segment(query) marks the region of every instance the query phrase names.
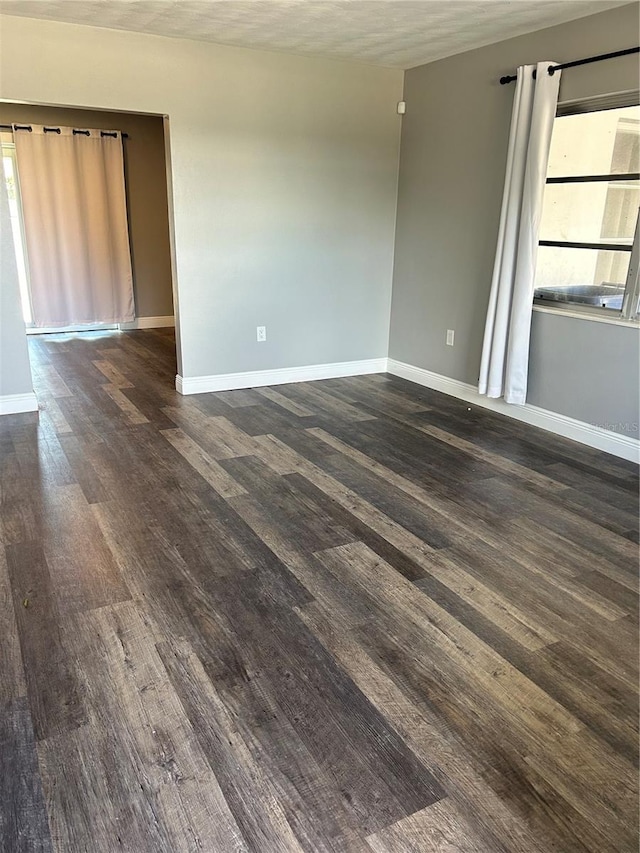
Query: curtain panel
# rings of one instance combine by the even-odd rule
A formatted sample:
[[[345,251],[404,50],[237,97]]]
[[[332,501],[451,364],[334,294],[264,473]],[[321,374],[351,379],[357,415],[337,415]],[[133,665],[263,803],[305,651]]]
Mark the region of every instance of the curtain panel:
[[[30,124],[31,131],[14,126],[14,138],[23,214],[30,292],[34,325],[39,327],[128,322],[134,319],[134,302],[125,190],[122,140],[120,131],[79,130],[68,127],[52,128]]]
[[[506,173],[495,261],[485,328],[478,392],[492,398],[504,397],[506,402],[523,405],[526,400],[532,306],[540,223],[553,125],[556,112],[561,72],[549,75],[548,67],[557,63],[547,61],[518,67],[508,149]]]

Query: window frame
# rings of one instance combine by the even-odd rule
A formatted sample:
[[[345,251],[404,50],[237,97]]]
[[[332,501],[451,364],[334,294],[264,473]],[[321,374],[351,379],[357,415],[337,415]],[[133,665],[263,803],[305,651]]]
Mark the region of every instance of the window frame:
[[[637,216],[633,243],[630,247],[625,244],[608,244],[602,241],[587,242],[544,240],[538,240],[538,246],[556,246],[570,248],[591,248],[606,251],[630,251],[630,259],[621,309],[582,304],[574,302],[554,300],[533,296],[533,307],[550,311],[567,312],[582,315],[586,319],[609,320],[615,322],[636,323],[640,322],[640,207]],[[556,118],[567,116],[635,106],[640,106],[640,89],[581,100],[560,102],[556,112]],[[635,180],[640,179],[640,173],[604,175],[582,175],[547,178],[545,185],[589,182]]]

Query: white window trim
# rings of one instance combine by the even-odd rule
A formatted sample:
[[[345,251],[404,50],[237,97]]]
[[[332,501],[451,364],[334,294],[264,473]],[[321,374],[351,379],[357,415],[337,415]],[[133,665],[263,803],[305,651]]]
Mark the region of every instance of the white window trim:
[[[533,308],[534,312],[550,314],[576,319],[640,329],[640,321],[637,319],[623,319],[618,311],[614,316],[606,316],[605,309],[600,309],[580,311],[567,304],[567,308],[551,307],[544,306],[538,303],[534,303]]]

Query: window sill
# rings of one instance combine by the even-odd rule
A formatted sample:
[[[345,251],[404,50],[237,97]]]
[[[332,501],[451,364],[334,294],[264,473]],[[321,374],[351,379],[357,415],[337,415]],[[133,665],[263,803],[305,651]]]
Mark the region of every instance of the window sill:
[[[532,306],[534,312],[544,313],[569,318],[609,324],[634,328],[640,328],[640,324],[638,320],[633,320],[623,319],[619,317],[610,317],[593,313],[572,310],[569,308],[561,308],[549,307],[536,304]]]

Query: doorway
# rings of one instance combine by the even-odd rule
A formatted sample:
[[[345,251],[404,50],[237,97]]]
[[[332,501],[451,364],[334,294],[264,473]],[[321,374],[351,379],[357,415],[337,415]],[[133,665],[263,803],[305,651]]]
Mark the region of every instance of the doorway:
[[[23,315],[27,334],[80,333],[93,329],[116,333],[123,330],[171,327],[175,325],[166,159],[165,121],[163,116],[146,114],[115,112],[2,102],[0,108],[3,176],[9,190],[11,223],[17,262]],[[16,157],[15,140],[10,128],[14,123],[22,126],[41,125],[50,128],[65,127],[79,130],[112,128],[122,133],[125,183],[126,208],[135,310],[135,317],[127,324],[109,323],[49,327],[34,323],[29,281],[29,260],[25,237],[25,221],[20,208],[20,172]]]

